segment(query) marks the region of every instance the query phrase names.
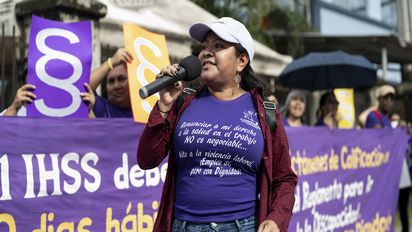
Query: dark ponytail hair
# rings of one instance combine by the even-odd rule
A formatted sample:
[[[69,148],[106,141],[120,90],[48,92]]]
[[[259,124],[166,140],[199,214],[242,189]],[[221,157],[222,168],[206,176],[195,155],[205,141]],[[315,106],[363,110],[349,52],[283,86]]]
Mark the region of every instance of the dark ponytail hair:
[[[264,84],[258,79],[257,78],[251,66],[250,60],[249,62],[245,67],[240,74],[242,78],[241,77],[240,87],[245,90],[248,91],[254,88],[259,87],[263,89],[264,88]],[[239,56],[243,53],[247,53],[246,49],[239,44],[235,44],[236,55]]]

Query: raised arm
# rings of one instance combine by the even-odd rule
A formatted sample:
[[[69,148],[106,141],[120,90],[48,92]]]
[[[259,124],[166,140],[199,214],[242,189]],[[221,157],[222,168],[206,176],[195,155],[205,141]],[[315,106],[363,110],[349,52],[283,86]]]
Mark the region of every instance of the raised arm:
[[[133,56],[127,50],[123,48],[119,48],[113,56],[105,61],[102,65],[95,69],[91,72],[90,80],[89,84],[93,91],[95,91],[98,86],[103,80],[109,72],[111,70],[116,66],[121,64],[123,62],[127,63],[126,62],[130,63],[133,59]]]
[[[159,93],[160,98],[156,105],[153,108],[149,116],[148,122],[140,138],[140,139],[137,151],[137,157],[138,165],[143,169],[150,169],[159,165],[161,161],[165,158],[172,146],[171,144],[172,130],[173,126],[177,119],[176,112],[172,108],[177,98],[180,94],[183,88],[182,84],[179,80],[175,85],[162,89]],[[159,78],[164,74],[175,76],[177,76],[179,66],[175,64],[176,65],[164,67],[156,77]]]

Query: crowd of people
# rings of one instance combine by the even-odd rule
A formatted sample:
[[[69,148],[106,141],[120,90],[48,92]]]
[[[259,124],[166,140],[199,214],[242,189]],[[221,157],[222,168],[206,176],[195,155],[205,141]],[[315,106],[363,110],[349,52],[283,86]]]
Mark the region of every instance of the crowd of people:
[[[150,114],[148,122],[140,139],[137,154],[138,163],[141,168],[148,169],[156,167],[170,152],[166,179],[154,231],[188,231],[214,228],[231,230],[267,232],[286,231],[292,214],[297,177],[291,168],[287,137],[283,127],[300,127],[309,126],[309,121],[305,118],[308,102],[307,94],[301,90],[290,90],[280,111],[276,112],[276,129],[272,131],[266,124],[264,117],[265,109],[262,83],[257,79],[251,67],[254,56],[253,39],[243,24],[231,18],[225,17],[211,24],[198,23],[191,26],[189,33],[192,38],[202,44],[199,58],[202,64],[201,79],[204,87],[184,98],[181,107],[177,102],[183,90],[183,83],[179,82],[160,91],[160,98]],[[98,68],[92,71],[89,83],[85,83],[85,92],[81,92],[82,99],[89,105],[89,118],[132,118],[132,114],[127,71],[127,64],[133,60],[132,54],[124,48],[120,48]],[[248,129],[253,133],[256,143],[247,147],[243,150],[222,146],[212,147],[205,145],[196,147],[183,141],[179,135],[187,122],[203,122],[213,125],[237,125],[238,119],[244,117],[244,111],[250,111],[260,126],[249,125]],[[199,160],[194,158],[189,163],[178,155],[181,151],[188,152],[194,150],[204,153],[212,149],[224,154],[240,154],[257,164],[253,166],[240,163],[235,167],[244,171],[242,175],[219,178],[209,175],[191,176],[188,172],[199,165]],[[412,131],[411,125],[404,122],[393,110],[393,106],[396,93],[392,86],[385,85],[378,88],[377,96],[379,105],[368,110],[364,128],[387,128],[408,127]],[[5,116],[25,116],[25,105],[33,102],[36,98],[34,85],[26,83],[27,61],[19,73],[20,87],[17,91],[13,103],[1,113]],[[315,126],[332,128],[338,128],[339,117],[338,110],[339,103],[333,91],[326,91],[320,98]],[[411,184],[409,172],[406,172],[399,196],[399,202],[403,231],[408,231],[408,216],[405,208],[408,204]],[[158,78],[165,74],[175,77],[180,65],[174,64],[161,69]],[[107,93],[107,99],[97,95],[96,88],[104,82]],[[222,117],[214,118],[203,112],[214,112]],[[230,194],[234,185],[244,190]],[[276,98],[268,99],[278,104]]]

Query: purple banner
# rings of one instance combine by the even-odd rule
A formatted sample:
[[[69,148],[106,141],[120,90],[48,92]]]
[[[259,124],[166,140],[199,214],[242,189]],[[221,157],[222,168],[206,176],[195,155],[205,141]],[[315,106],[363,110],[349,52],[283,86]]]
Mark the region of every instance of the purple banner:
[[[87,92],[83,84],[89,82],[92,57],[92,43],[91,24],[89,21],[72,23],[65,23],[44,19],[33,15],[32,18],[28,56],[28,83],[35,85],[36,89],[34,92],[37,97],[33,104],[27,104],[27,116],[36,117],[67,117],[86,118],[88,106],[81,100],[80,92]]]
[[[0,117],[1,128],[0,133],[0,231],[28,231],[37,232],[60,231],[152,231],[158,208],[161,190],[165,177],[167,166],[166,161],[156,169],[143,171],[137,166],[135,154],[139,138],[145,125],[135,123],[128,119],[77,119]],[[295,212],[288,231],[393,231],[396,204],[403,153],[407,140],[405,130],[332,130],[320,128],[288,128],[288,132],[293,168],[300,175],[296,196]]]
[[[129,119],[100,119],[92,120],[86,119],[36,118],[0,117],[0,167],[0,231],[31,231],[36,232],[67,231],[151,231],[159,204],[160,194],[166,172],[167,164],[162,165],[155,169],[143,171],[136,165],[136,151],[138,140],[144,125],[135,123]]]
[[[399,187],[400,174],[407,144],[407,135],[405,130],[377,129],[351,130],[330,130],[326,128],[287,128],[291,155],[292,167],[299,177],[298,185],[295,193],[296,199],[293,217],[289,227],[289,231],[303,232],[314,231],[320,232],[325,231],[394,231],[395,213]]]

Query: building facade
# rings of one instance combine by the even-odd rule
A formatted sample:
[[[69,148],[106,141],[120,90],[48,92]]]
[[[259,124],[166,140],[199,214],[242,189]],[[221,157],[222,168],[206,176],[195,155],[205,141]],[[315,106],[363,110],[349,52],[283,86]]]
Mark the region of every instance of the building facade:
[[[411,36],[412,28],[412,0],[310,0],[310,21],[314,29],[319,32],[318,36],[304,38],[306,51],[317,50],[336,50],[340,49],[351,53],[364,55],[373,62],[378,70],[378,84],[386,83],[396,86],[398,91],[397,102],[395,106],[395,110],[400,113],[408,120],[412,121],[412,112],[409,106],[412,104],[411,71],[412,56],[410,55],[412,50]],[[358,114],[369,106],[377,104],[374,88],[355,91],[356,113]]]

